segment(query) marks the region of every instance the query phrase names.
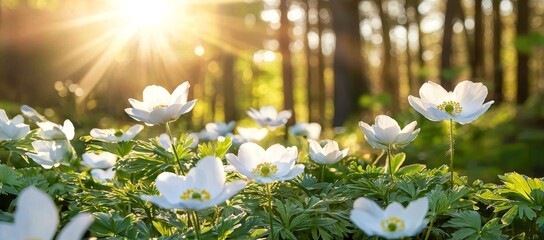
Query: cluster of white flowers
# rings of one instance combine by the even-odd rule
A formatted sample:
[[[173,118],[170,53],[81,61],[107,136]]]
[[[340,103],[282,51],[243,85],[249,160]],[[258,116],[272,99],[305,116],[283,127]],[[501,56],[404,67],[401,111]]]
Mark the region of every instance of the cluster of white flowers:
[[[267,136],[268,132],[285,125],[293,114],[290,110],[277,111],[273,106],[264,106],[258,110],[251,108],[247,113],[261,128],[236,127],[237,135],[233,134],[236,121],[208,123],[200,133],[191,133],[188,138],[193,140],[192,148],[196,147],[199,141],[212,141],[230,137],[239,148],[237,154],[228,153],[224,156],[231,167],[246,179],[227,182],[225,167],[220,159],[214,156],[203,157],[184,175],[167,172],[160,173],[154,182],[160,196],[141,195],[142,199],[167,209],[201,210],[223,203],[244,189],[249,181],[264,184],[294,179],[305,171],[305,165],[298,163],[299,153],[296,146],[286,147],[277,143],[265,149],[257,143]],[[488,90],[483,84],[464,81],[457,85],[453,92],[448,92],[433,82],[425,83],[420,90],[420,98],[409,96],[408,101],[413,108],[431,121],[450,120],[464,124],[474,121],[490,107],[493,101],[484,103]],[[376,235],[389,239],[414,236],[427,226],[426,216],[429,202],[425,197],[410,202],[406,208],[397,202],[389,203],[384,211],[376,202],[361,196],[355,200],[350,216],[351,220],[369,236]],[[0,239],[52,239],[59,221],[56,207],[49,196],[34,187],[27,187],[18,197],[14,223],[0,223]],[[165,88],[155,85],[146,87],[143,91],[143,101],[128,99],[133,108],[124,109],[129,116],[149,126],[170,123],[194,108],[197,99],[188,101],[189,82],[183,82],[170,94]],[[70,143],[76,133],[71,120],[65,120],[62,125],[51,122],[30,107],[22,106],[21,111],[24,116],[39,127],[39,139],[32,142],[34,151],[25,154],[46,169],[58,166],[74,158],[74,151]],[[377,115],[373,126],[361,121],[359,125],[367,142],[374,148],[389,151],[406,146],[416,138],[420,131],[415,120],[401,129],[397,121],[387,115]],[[335,140],[319,140],[322,127],[317,123],[299,122],[289,128],[290,135],[306,137],[309,145],[307,156],[316,163],[326,165],[337,163],[348,155],[349,148],[341,149]],[[119,155],[103,151],[88,151],[82,155],[82,165],[89,168],[91,176],[105,185],[115,178],[114,167]],[[15,141],[25,138],[30,131],[30,126],[24,123],[23,117],[19,114],[10,120],[4,110],[0,108],[0,141]],[[90,135],[94,141],[118,144],[131,141],[144,127],[138,123],[125,131],[117,129],[91,129]],[[84,213],[75,217],[60,233],[57,239],[80,239],[92,221],[92,216]],[[171,136],[167,125],[168,134],[161,134],[157,139],[161,147],[175,154],[176,139]]]

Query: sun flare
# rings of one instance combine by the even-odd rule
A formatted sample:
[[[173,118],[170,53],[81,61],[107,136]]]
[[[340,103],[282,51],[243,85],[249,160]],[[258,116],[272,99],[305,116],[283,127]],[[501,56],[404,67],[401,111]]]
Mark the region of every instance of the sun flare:
[[[165,0],[119,0],[118,4],[119,9],[122,16],[132,24],[138,27],[151,28],[161,27],[169,22],[168,20],[172,15],[172,11],[175,4],[173,1]]]

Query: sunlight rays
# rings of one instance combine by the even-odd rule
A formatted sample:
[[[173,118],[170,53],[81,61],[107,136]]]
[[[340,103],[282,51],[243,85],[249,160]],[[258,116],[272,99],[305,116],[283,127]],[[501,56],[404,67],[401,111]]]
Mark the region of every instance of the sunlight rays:
[[[52,62],[60,80],[69,79],[79,84],[84,94],[76,96],[76,103],[81,104],[104,78],[108,70],[120,64],[137,68],[133,77],[148,81],[152,78],[178,79],[184,75],[180,66],[203,56],[209,47],[232,53],[242,58],[251,58],[253,52],[262,48],[262,39],[273,37],[258,26],[248,27],[243,17],[229,15],[221,9],[229,4],[256,2],[261,1],[233,0],[188,0],[184,1],[168,0],[111,0],[95,5],[84,5],[85,11],[79,15],[74,14],[70,19],[43,26],[33,34],[65,35],[65,43],[68,47],[60,46],[67,51]],[[240,34],[254,37],[239,39]]]

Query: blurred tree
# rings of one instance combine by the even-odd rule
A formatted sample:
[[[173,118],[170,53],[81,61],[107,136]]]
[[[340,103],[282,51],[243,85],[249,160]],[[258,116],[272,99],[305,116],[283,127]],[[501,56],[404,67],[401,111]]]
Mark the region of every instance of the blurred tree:
[[[359,109],[358,101],[361,96],[369,93],[369,81],[363,73],[362,52],[359,25],[359,0],[343,0],[341,1],[333,1],[329,2],[332,16],[332,26],[336,36],[336,44],[334,56],[334,113],[333,126],[342,126],[349,116],[357,112]]]
[[[289,126],[296,122],[294,105],[294,101],[293,76],[293,67],[291,61],[291,52],[290,47],[291,39],[289,34],[290,26],[288,18],[288,14],[290,3],[286,0],[280,2],[279,11],[280,9],[280,19],[279,40],[279,47],[282,58],[282,73],[283,83],[284,105],[284,109],[293,111],[292,117],[288,120],[287,126]],[[286,133],[285,136],[289,136]]]
[[[474,5],[475,6],[474,11],[475,11],[474,18],[474,32],[473,39],[474,43],[473,45],[474,49],[473,54],[471,60],[471,69],[472,69],[471,73],[473,81],[483,81],[484,77],[484,40],[485,42],[484,33],[484,23],[482,7],[482,0],[475,0]]]
[[[501,0],[493,0],[493,80],[493,98],[497,103],[501,103],[503,100],[503,65],[501,60],[502,44],[502,30],[503,26],[500,11],[500,4]]]
[[[383,53],[382,62],[381,80],[383,92],[390,94],[391,98],[391,104],[389,110],[393,113],[398,113],[400,108],[400,87],[399,83],[398,74],[397,55],[393,53],[390,34],[391,29],[390,25],[390,21],[388,13],[384,11],[383,4],[388,2],[381,3],[383,2],[380,0],[375,0],[378,9],[381,22],[382,38],[383,47],[382,48]]]
[[[317,75],[318,93],[318,97],[319,123],[323,126],[325,126],[325,122],[326,118],[325,113],[325,101],[327,97],[325,90],[325,79],[324,75],[325,69],[325,62],[323,53],[322,48],[322,36],[324,27],[323,20],[321,17],[321,11],[327,11],[327,8],[324,7],[324,0],[317,0],[317,29],[319,38],[317,47]]]
[[[307,73],[306,71],[307,79],[307,92],[308,116],[309,122],[316,122],[319,118],[319,109],[315,106],[318,105],[319,96],[318,93],[318,87],[317,64],[318,58],[315,56],[318,54],[316,49],[315,52],[310,46],[309,39],[310,33],[315,30],[314,23],[312,23],[312,17],[310,13],[317,10],[315,4],[316,6],[316,1],[308,0],[304,6],[306,7],[306,19],[305,24],[306,32],[304,36],[304,42],[305,46]]]
[[[517,52],[518,65],[517,66],[517,96],[516,100],[517,104],[523,104],[528,98],[529,88],[528,90],[529,67],[528,63],[529,57],[528,53],[518,49]],[[520,0],[516,2],[518,6],[516,29],[516,37],[528,35],[529,31],[529,1]]]
[[[450,76],[446,76],[445,72],[452,69],[453,37],[453,26],[455,22],[456,17],[459,17],[462,13],[462,9],[459,1],[455,0],[447,0],[445,11],[445,17],[444,22],[442,43],[441,66],[441,85],[446,89],[453,89],[453,80]]]
[[[422,30],[422,27],[421,22],[422,18],[418,8],[422,1],[418,0],[406,0],[409,2],[413,5],[414,5],[416,22],[418,30],[418,54],[417,56],[419,68],[418,75],[418,85],[421,86],[426,81],[426,77],[424,73],[423,75],[423,70],[426,68],[425,61],[423,57],[424,49],[423,38],[424,34]]]

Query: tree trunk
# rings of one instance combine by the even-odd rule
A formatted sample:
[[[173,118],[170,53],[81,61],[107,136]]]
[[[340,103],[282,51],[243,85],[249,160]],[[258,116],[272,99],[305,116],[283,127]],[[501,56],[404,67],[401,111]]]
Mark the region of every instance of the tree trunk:
[[[289,35],[290,25],[287,16],[289,5],[288,7],[288,2],[289,1],[285,0],[280,2],[280,6],[279,6],[281,14],[280,21],[281,26],[279,30],[279,46],[282,57],[282,73],[283,81],[284,103],[284,109],[293,111],[292,117],[288,120],[287,126],[289,126],[296,122],[295,115],[294,103],[293,90],[293,70],[291,62],[291,53],[289,47],[290,43],[290,39]]]
[[[399,84],[396,72],[392,69],[398,67],[396,64],[392,64],[395,62],[393,58],[390,34],[390,26],[388,14],[384,10],[382,5],[382,1],[378,0],[375,1],[379,11],[379,14],[382,25],[383,53],[382,62],[382,66],[381,79],[383,88],[383,92],[390,94],[391,104],[389,110],[393,113],[397,113],[399,110],[399,100],[400,96],[399,89]]]
[[[359,110],[358,101],[359,97],[369,92],[369,87],[368,80],[364,78],[362,68],[361,42],[360,38],[359,21],[358,0],[345,0],[339,1],[329,1],[332,18],[332,26],[336,36],[336,46],[334,56],[334,105],[335,107],[334,112],[333,127],[342,126],[349,116]]]
[[[501,103],[503,100],[503,67],[501,59],[502,43],[502,26],[503,28],[500,12],[500,0],[493,0],[493,49],[493,78],[494,78],[493,98],[497,103]]]
[[[529,57],[527,53],[522,52],[518,50],[517,53],[518,64],[517,69],[517,96],[516,100],[517,104],[523,104],[528,98],[529,91],[528,90],[528,84],[529,70],[528,63]],[[518,5],[517,24],[517,31],[516,36],[524,36],[528,34],[529,30],[529,1],[517,1]]]
[[[453,85],[453,79],[446,78],[444,72],[445,71],[451,70],[452,66],[451,61],[453,49],[452,50],[453,30],[453,26],[455,18],[461,10],[459,7],[459,3],[456,4],[457,0],[447,0],[445,14],[444,26],[442,44],[441,67],[441,84],[446,90],[451,90]]]
[[[419,8],[420,0],[407,0],[410,1],[415,1],[416,6],[415,7],[415,15],[417,23],[418,29],[418,63],[419,67],[417,77],[418,75],[418,82],[420,86],[424,83],[425,83],[426,79],[425,68],[426,68],[425,61],[423,57],[424,50],[423,37],[424,34],[421,28],[421,16],[418,10],[417,11],[418,6]]]
[[[407,0],[405,2],[405,11],[406,21],[404,25],[404,26],[406,30],[406,40],[405,44],[406,48],[406,61],[407,71],[408,85],[410,94],[414,95],[417,94],[417,89],[419,89],[418,84],[417,84],[412,71],[412,57],[409,36],[410,31],[410,26],[413,21],[412,16],[414,15],[413,12],[418,10],[413,6],[413,1]]]
[[[316,74],[316,60],[315,52],[310,48],[308,38],[308,34],[310,31],[311,27],[309,12],[311,8],[311,4],[309,0],[306,3],[306,33],[304,37],[305,49],[306,54],[307,78],[307,96],[308,116],[309,122],[315,122],[319,117],[319,109],[317,109],[318,91],[318,84]]]
[[[323,127],[325,124],[326,119],[325,114],[325,105],[327,96],[325,90],[325,81],[324,77],[325,65],[324,58],[322,50],[322,35],[324,26],[320,17],[318,19],[317,26],[319,39],[317,49],[317,78],[316,80],[318,84],[318,93],[317,95],[319,115],[319,122]],[[323,6],[323,0],[317,0],[317,6],[318,16],[321,9],[326,9]]]
[[[235,56],[231,53],[225,53],[223,57],[223,95],[224,113],[225,123],[237,119],[236,108],[235,80],[234,66],[235,60]]]
[[[471,67],[472,69],[471,73],[473,81],[481,81],[485,77],[484,74],[484,28],[483,30],[484,24],[483,17],[482,4],[482,0],[475,0],[474,5],[475,3],[475,15],[474,22],[475,20],[474,35],[474,47],[472,65]]]

